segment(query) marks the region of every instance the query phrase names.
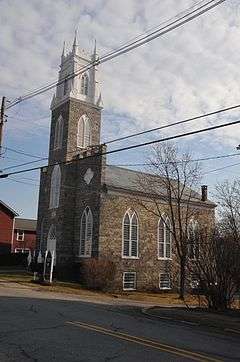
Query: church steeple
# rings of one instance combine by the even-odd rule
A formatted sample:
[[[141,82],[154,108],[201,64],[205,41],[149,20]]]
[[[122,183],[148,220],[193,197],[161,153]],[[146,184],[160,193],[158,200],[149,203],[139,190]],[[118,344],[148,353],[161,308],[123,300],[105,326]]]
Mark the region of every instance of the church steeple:
[[[79,47],[77,37],[77,31],[76,29],[71,51],[67,52],[65,48],[65,43],[64,43],[61,60],[59,75],[59,83],[57,87],[56,94],[53,98],[51,106],[51,109],[53,109],[70,98],[80,100],[91,104],[98,107],[102,107],[99,79],[97,66],[95,65],[91,67],[90,65],[98,59],[97,53],[96,42],[95,40],[93,52],[91,55]],[[72,78],[71,76],[75,74]]]
[[[64,42],[62,54],[57,87],[51,103],[52,116],[49,155],[49,162],[70,160],[89,149],[100,144],[101,114],[102,106],[102,102],[99,84],[98,70],[96,65],[96,60],[98,59],[96,41],[95,41],[92,54],[89,54],[79,47],[77,37],[77,32],[75,32],[73,43],[71,50],[66,50]]]

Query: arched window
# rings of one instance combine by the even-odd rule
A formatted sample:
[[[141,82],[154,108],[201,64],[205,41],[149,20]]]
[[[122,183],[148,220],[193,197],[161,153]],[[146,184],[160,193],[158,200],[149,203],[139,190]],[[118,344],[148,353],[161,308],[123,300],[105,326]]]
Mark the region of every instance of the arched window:
[[[189,223],[188,230],[188,253],[189,259],[193,259],[194,260],[198,259],[199,255],[199,242],[198,237],[199,225],[197,221],[193,219],[191,219]]]
[[[77,147],[81,148],[85,148],[91,144],[91,135],[90,122],[89,118],[85,115],[81,116],[78,123],[77,142]]]
[[[56,227],[55,225],[51,225],[49,229],[47,241],[47,250],[53,252],[53,250],[56,254]]]
[[[82,75],[81,80],[81,94],[88,95],[88,91],[89,83],[88,75],[86,73]]]
[[[93,218],[92,213],[89,207],[86,207],[83,213],[81,218],[80,239],[80,248],[79,255],[82,256],[87,257],[91,257],[92,247],[92,242],[93,222]]]
[[[171,234],[171,224],[170,220],[167,215],[159,219],[158,226],[158,256],[159,258],[170,259],[171,257],[171,244],[172,239]]]
[[[60,191],[61,185],[61,172],[60,167],[59,165],[55,165],[52,172],[51,179],[50,198],[49,209],[56,208],[59,206]]]
[[[54,144],[54,149],[58,149],[62,147],[63,130],[63,119],[61,115],[60,115],[56,123],[55,127]]]
[[[123,237],[122,254],[123,258],[137,258],[138,256],[139,233],[139,230],[137,214],[128,210],[125,215],[123,219]]]

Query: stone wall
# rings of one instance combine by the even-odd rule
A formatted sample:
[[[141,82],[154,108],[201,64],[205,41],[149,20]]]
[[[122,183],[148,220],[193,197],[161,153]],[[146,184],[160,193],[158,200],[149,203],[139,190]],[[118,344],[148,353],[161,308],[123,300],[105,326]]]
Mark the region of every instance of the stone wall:
[[[118,290],[122,290],[123,282],[123,272],[137,272],[137,290],[159,290],[159,273],[171,273],[173,285],[176,287],[179,274],[176,251],[174,244],[172,250],[172,260],[158,260],[158,247],[157,238],[158,222],[159,218],[143,208],[135,198],[129,194],[110,192],[102,196],[101,201],[100,225],[99,248],[99,257],[112,259],[116,264],[117,270],[114,283],[114,289]],[[122,258],[122,222],[124,215],[129,208],[133,209],[138,214],[139,228],[139,257],[136,259],[126,259]],[[214,210],[203,208],[199,210],[199,220],[208,218],[209,222],[213,221],[214,215]],[[167,206],[162,203],[161,210],[167,213]],[[152,210],[156,207],[152,203]]]

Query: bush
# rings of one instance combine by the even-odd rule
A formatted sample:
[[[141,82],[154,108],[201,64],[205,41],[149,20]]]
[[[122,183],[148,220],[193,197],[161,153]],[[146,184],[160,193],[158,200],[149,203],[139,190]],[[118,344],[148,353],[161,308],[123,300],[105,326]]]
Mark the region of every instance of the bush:
[[[110,288],[114,279],[115,273],[115,264],[111,261],[107,259],[99,259],[95,258],[93,259],[85,260],[82,266],[82,274],[84,281],[85,284],[88,288],[98,290],[106,290]]]

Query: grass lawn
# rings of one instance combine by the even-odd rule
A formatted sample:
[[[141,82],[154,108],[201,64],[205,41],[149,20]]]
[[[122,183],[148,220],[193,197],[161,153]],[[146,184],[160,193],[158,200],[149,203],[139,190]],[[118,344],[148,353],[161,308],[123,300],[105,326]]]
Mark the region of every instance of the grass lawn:
[[[175,305],[184,304],[182,300],[179,299],[177,294],[172,293],[148,292],[134,292],[112,293],[106,293],[99,291],[95,291],[87,289],[79,284],[80,283],[55,281],[52,285],[42,285],[36,284],[32,282],[33,277],[32,273],[20,274],[15,274],[0,274],[0,282],[9,282],[18,283],[24,285],[30,286],[37,290],[61,293],[73,294],[81,296],[92,297],[99,298],[107,300],[112,299],[122,299],[141,302],[145,302],[168,305]],[[186,295],[185,302],[190,305],[198,305],[198,301],[196,297],[191,295]]]

